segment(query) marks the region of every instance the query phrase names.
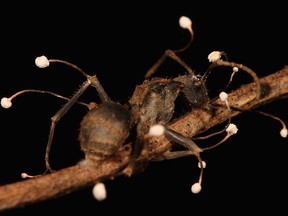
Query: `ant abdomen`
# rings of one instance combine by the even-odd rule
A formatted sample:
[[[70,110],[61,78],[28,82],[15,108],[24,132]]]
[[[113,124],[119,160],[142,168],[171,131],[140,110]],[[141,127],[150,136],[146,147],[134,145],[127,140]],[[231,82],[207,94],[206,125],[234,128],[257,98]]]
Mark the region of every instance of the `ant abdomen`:
[[[127,109],[122,105],[112,102],[105,102],[98,105],[92,109],[86,114],[81,122],[80,127],[79,138],[81,149],[85,154],[85,159],[94,160],[100,160],[111,156],[116,153],[123,144],[129,135],[130,129],[131,115],[128,109]]]

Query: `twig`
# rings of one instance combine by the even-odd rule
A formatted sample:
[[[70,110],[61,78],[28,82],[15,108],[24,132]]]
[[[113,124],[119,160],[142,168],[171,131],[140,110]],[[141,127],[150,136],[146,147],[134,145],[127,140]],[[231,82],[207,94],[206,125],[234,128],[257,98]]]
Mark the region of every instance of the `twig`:
[[[106,160],[102,163],[97,164],[87,163],[84,162],[55,172],[38,177],[0,186],[0,212],[33,204],[46,200],[66,195],[80,189],[94,185],[97,181],[104,181],[121,175],[121,171],[129,161],[130,149],[128,143],[125,148],[112,158]],[[262,97],[255,99],[255,95],[257,90],[255,82],[244,85],[229,93],[229,103],[231,107],[237,107],[243,109],[252,109],[285,97],[288,95],[288,66],[285,66],[284,68],[270,75],[259,79],[262,86],[264,86],[261,93]],[[233,110],[229,113],[225,106],[220,106],[215,108],[215,117],[202,110],[195,110],[171,123],[168,127],[190,137],[194,136],[211,128],[223,122],[229,118],[229,115],[233,117],[241,113],[240,111]],[[171,148],[170,144],[164,136],[151,139],[150,143],[150,147],[148,151],[140,160],[146,160],[150,161],[158,158]],[[216,100],[215,103],[222,103]]]

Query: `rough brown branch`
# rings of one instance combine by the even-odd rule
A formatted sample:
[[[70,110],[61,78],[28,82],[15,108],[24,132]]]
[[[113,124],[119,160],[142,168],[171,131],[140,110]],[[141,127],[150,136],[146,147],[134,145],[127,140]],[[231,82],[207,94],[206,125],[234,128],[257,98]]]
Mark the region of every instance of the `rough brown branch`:
[[[39,177],[25,180],[18,182],[0,186],[0,212],[15,208],[22,207],[46,200],[59,197],[80,189],[94,185],[98,181],[103,181],[121,175],[121,171],[128,162],[130,151],[129,144],[127,147],[118,153],[115,157],[111,158],[100,164],[82,163],[55,172],[51,174],[47,174]],[[246,109],[250,109],[258,107],[280,98],[286,97],[288,93],[288,66],[270,75],[260,79],[261,85],[264,85],[262,95],[259,99],[255,99],[257,89],[255,83],[246,84],[229,93],[229,102],[230,106]],[[191,137],[207,130],[221,123],[229,118],[229,113],[224,105],[216,108],[216,115],[213,117],[206,112],[201,110],[195,110],[172,123],[168,126],[181,133]],[[147,154],[141,158],[149,161],[157,158],[170,149],[170,144],[163,136],[151,140],[151,146]],[[241,113],[238,111],[232,110],[232,117]],[[216,103],[222,104],[222,101],[216,101]]]

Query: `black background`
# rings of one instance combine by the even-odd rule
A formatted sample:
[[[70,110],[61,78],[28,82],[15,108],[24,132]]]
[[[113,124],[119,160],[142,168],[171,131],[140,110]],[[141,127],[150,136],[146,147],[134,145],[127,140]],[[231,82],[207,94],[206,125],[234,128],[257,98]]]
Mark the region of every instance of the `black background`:
[[[184,14],[192,19],[195,38],[193,45],[180,56],[199,74],[209,66],[207,56],[211,51],[218,50],[225,51],[231,61],[243,64],[253,69],[261,77],[282,69],[287,63],[287,19],[285,7],[277,3],[262,4],[214,3],[200,3],[191,1],[188,5],[180,2],[161,3],[156,7],[156,2],[118,3],[68,4],[64,6],[48,3],[31,7],[23,5],[1,7],[6,16],[1,15],[1,64],[0,97],[7,97],[19,90],[30,88],[49,90],[65,96],[72,96],[84,79],[76,72],[66,66],[55,64],[46,69],[38,69],[34,64],[34,59],[40,55],[69,61],[77,65],[91,75],[96,74],[110,97],[114,100],[125,103],[133,93],[135,86],[143,81],[144,74],[166,49],[176,49],[182,47],[189,38],[189,33],[178,26],[178,18]],[[280,137],[281,124],[255,113],[246,113],[233,119],[239,130],[237,134],[219,148],[206,152],[202,156],[208,165],[204,173],[203,190],[197,195],[191,193],[190,186],[197,181],[199,172],[196,159],[192,157],[150,164],[144,172],[131,178],[121,177],[106,182],[108,197],[104,202],[97,202],[92,196],[90,187],[59,198],[20,208],[7,211],[2,215],[20,215],[64,212],[68,214],[78,212],[82,215],[91,215],[115,213],[130,215],[162,213],[192,214],[211,212],[218,214],[227,212],[231,214],[243,212],[287,211],[284,200],[287,193],[287,178],[286,174],[287,154],[287,140]],[[1,135],[0,168],[1,172],[0,183],[5,184],[21,181],[20,172],[27,172],[33,174],[41,173],[45,168],[44,157],[50,124],[50,119],[64,103],[58,99],[47,95],[28,93],[14,100],[12,109],[0,109],[1,124]],[[51,152],[51,164],[56,170],[75,164],[83,158],[77,139],[79,123],[87,110],[76,104],[57,125]],[[207,84],[211,97],[217,95],[227,82],[231,70],[210,74]],[[279,100],[262,107],[261,110],[278,116],[287,121],[287,100]],[[185,71],[176,63],[168,59],[157,73],[161,76],[177,76]],[[234,77],[234,86],[250,82],[251,78],[244,72]],[[80,100],[100,102],[94,89],[89,89]],[[208,140],[198,144],[204,146],[214,142]]]

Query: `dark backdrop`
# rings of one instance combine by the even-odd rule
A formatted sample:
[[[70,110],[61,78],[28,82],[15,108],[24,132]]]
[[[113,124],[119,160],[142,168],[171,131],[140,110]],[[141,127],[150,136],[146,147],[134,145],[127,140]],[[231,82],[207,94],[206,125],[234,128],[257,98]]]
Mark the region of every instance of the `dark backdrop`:
[[[50,58],[64,59],[77,65],[91,75],[96,74],[107,92],[112,99],[123,103],[128,101],[134,90],[135,86],[143,81],[143,75],[166,49],[176,49],[182,47],[189,38],[189,34],[178,26],[178,18],[184,14],[192,19],[195,33],[195,40],[191,47],[180,56],[199,74],[208,67],[207,55],[214,50],[222,50],[228,54],[229,60],[246,65],[256,71],[260,77],[270,74],[284,67],[287,63],[287,20],[285,7],[276,3],[250,5],[245,3],[205,3],[201,5],[192,1],[187,6],[178,2],[157,4],[144,2],[130,3],[114,3],[68,4],[64,6],[48,3],[31,7],[26,5],[17,5],[2,7],[6,14],[1,16],[1,68],[0,91],[1,97],[9,96],[18,90],[33,88],[55,91],[65,96],[72,96],[84,80],[77,72],[62,65],[52,65],[49,69],[39,70],[34,64],[34,59],[43,54]],[[3,215],[44,214],[55,214],[62,211],[68,214],[78,212],[82,215],[113,214],[159,214],[176,213],[180,215],[210,212],[216,213],[263,212],[274,210],[286,211],[283,201],[287,193],[286,176],[287,152],[287,140],[280,137],[280,124],[266,117],[251,113],[246,113],[233,119],[239,129],[238,134],[218,148],[203,154],[203,158],[207,164],[204,175],[202,192],[196,195],[191,193],[190,186],[197,181],[199,171],[194,157],[184,158],[158,163],[151,163],[144,172],[131,178],[120,177],[106,182],[109,198],[103,202],[98,202],[91,196],[91,187],[65,196],[6,212]],[[9,110],[0,110],[2,126],[1,135],[0,167],[1,171],[0,184],[6,184],[22,180],[19,173],[26,172],[33,174],[41,173],[45,168],[44,157],[50,124],[50,119],[63,104],[61,100],[50,96],[30,93],[17,98]],[[57,125],[51,152],[51,165],[58,169],[73,165],[83,158],[77,139],[79,122],[87,110],[76,104]],[[210,96],[215,96],[226,84],[229,72],[222,72],[211,74],[207,82]],[[287,121],[287,100],[279,100],[260,108]],[[176,76],[185,70],[169,59],[158,71],[159,76]],[[93,89],[90,89],[80,98],[84,101],[100,101]],[[235,76],[234,87],[252,80],[244,73]],[[203,147],[212,142],[200,142]]]

